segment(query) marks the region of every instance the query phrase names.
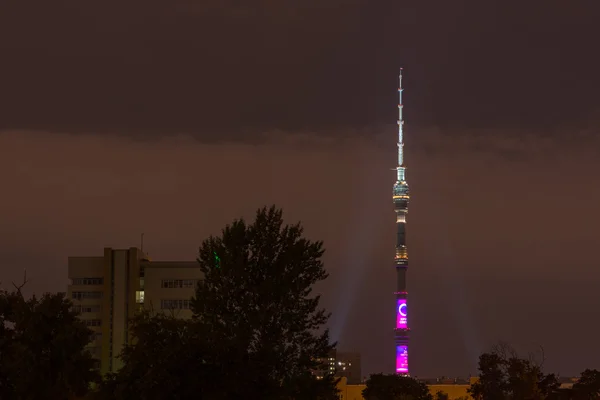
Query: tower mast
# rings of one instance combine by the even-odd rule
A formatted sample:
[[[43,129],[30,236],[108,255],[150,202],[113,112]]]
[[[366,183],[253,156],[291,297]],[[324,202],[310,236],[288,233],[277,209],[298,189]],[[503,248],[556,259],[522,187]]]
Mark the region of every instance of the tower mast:
[[[398,125],[398,166],[396,167],[397,175],[393,188],[393,200],[396,219],[397,233],[395,255],[395,265],[397,280],[396,290],[395,294],[396,298],[396,315],[395,338],[396,364],[396,373],[402,375],[409,375],[408,359],[409,339],[409,331],[407,315],[407,294],[406,275],[408,267],[408,258],[406,242],[406,223],[408,210],[409,196],[409,189],[405,174],[404,151],[403,119],[402,86],[402,69],[400,69],[398,93],[399,97],[398,110],[399,114],[397,123]]]

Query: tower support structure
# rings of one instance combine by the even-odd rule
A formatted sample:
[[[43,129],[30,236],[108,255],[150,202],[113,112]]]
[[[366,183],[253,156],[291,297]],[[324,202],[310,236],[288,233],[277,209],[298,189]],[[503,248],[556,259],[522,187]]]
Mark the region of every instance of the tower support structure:
[[[396,289],[395,296],[396,324],[394,330],[396,374],[409,375],[409,339],[407,282],[406,278],[408,267],[408,255],[406,243],[406,227],[409,199],[409,188],[406,178],[406,170],[404,158],[403,106],[402,97],[403,92],[402,83],[402,69],[400,69],[398,94],[399,98],[398,109],[398,164],[396,168],[396,180],[393,187],[393,202],[396,215],[396,242],[394,264],[396,272]]]

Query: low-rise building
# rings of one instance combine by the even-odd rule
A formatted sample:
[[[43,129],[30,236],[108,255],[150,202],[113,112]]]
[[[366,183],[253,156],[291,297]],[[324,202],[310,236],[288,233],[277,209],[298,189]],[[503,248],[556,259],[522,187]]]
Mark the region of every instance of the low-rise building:
[[[103,256],[79,257],[68,257],[68,275],[70,282],[67,291],[68,296],[73,302],[74,308],[85,322],[96,334],[89,346],[91,352],[97,358],[101,373],[115,372],[123,366],[119,359],[119,355],[124,346],[130,343],[129,321],[138,310],[145,309],[161,312],[169,311],[182,318],[191,318],[190,300],[194,294],[197,282],[202,278],[199,264],[195,261],[186,262],[176,261],[152,261],[138,248],[121,249],[105,248]]]

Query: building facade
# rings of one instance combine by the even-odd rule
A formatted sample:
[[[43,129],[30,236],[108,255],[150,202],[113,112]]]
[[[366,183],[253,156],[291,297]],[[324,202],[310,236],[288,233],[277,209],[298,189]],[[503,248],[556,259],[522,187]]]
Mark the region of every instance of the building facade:
[[[315,360],[321,363],[321,368],[312,372],[318,379],[322,379],[325,375],[332,375],[339,378],[345,378],[345,381],[349,384],[360,384],[363,380],[361,377],[361,361],[360,354],[356,352],[344,352],[335,349],[331,350],[326,358]]]
[[[168,312],[182,318],[191,318],[190,300],[194,293],[196,285],[201,276],[200,268],[197,262],[182,262],[152,261],[138,248],[121,249],[105,248],[102,256],[68,257],[68,277],[70,281],[67,291],[68,297],[73,301],[74,307],[88,327],[94,331],[94,338],[88,348],[98,361],[101,373],[115,372],[122,367],[119,355],[124,346],[130,343],[129,321],[137,311],[144,309],[159,312]]]
[[[336,351],[336,376],[346,378],[348,384],[353,385],[359,384],[363,382],[361,367],[361,357],[359,352],[352,352]]]
[[[397,279],[395,297],[396,320],[395,329],[395,344],[396,374],[409,375],[409,335],[407,297],[408,297],[406,276],[408,267],[408,255],[406,241],[406,227],[409,199],[409,188],[406,179],[406,170],[404,158],[403,112],[402,93],[402,70],[400,70],[398,92],[399,96],[398,113],[398,161],[396,179],[393,188],[393,202],[396,215],[396,244],[394,261]]]

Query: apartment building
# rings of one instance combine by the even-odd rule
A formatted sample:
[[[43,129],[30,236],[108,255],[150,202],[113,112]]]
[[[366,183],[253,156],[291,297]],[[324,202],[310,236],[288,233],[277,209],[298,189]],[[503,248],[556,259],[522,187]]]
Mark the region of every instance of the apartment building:
[[[361,358],[359,353],[355,352],[349,352],[337,351],[337,349],[332,349],[326,358],[316,360],[322,362],[322,365],[320,369],[313,371],[313,374],[317,376],[317,379],[321,379],[326,375],[333,375],[339,378],[346,378],[347,383],[350,385],[356,385],[362,383],[361,372]]]
[[[336,351],[336,375],[339,377],[343,377],[347,378],[347,383],[350,385],[357,385],[363,382],[363,378],[361,375],[361,357],[359,352],[352,352]]]
[[[181,318],[191,318],[190,300],[194,293],[197,282],[202,278],[199,266],[196,261],[183,262],[179,261],[151,261],[139,248],[120,249],[104,248],[104,255],[87,257],[68,257],[68,275],[70,282],[67,291],[69,298],[73,301],[75,310],[81,313],[81,317],[95,334],[89,346],[90,350],[97,360],[102,374],[117,371],[122,365],[118,357],[123,347],[130,342],[129,321],[139,309],[147,309],[156,312],[170,312]]]

